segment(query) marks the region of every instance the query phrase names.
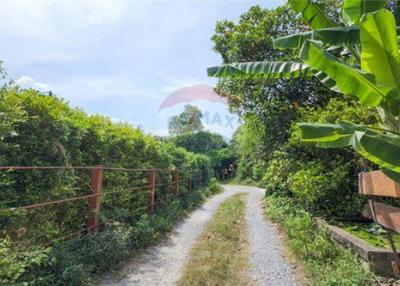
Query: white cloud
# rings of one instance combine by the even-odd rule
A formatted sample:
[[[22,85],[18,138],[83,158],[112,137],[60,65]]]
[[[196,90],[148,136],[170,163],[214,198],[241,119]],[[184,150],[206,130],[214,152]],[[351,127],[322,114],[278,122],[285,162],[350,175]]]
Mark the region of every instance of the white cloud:
[[[42,82],[36,82],[32,77],[25,75],[24,75],[14,81],[16,84],[24,88],[34,88],[43,91],[48,91],[50,87],[50,85]]]
[[[57,62],[62,63],[86,57],[85,51],[98,43],[118,26],[124,17],[126,11],[125,7],[128,0],[82,0],[78,1],[46,0],[16,0],[8,1],[0,0],[0,29],[1,39],[7,39],[15,45],[14,50],[6,50],[1,46],[0,51],[3,60],[24,65],[39,62]]]
[[[34,82],[34,80],[29,76],[24,75],[22,76],[16,80],[15,81],[16,84],[22,86],[30,84]]]
[[[49,40],[53,37],[65,39],[65,35],[76,33],[94,26],[105,26],[118,24],[124,13],[127,0],[99,0],[93,1],[89,0],[73,1],[67,1],[57,0],[53,1],[45,0],[33,0],[29,1],[17,0],[13,1],[0,1],[0,23],[4,23],[0,27],[1,32],[17,34],[32,37],[45,37]]]

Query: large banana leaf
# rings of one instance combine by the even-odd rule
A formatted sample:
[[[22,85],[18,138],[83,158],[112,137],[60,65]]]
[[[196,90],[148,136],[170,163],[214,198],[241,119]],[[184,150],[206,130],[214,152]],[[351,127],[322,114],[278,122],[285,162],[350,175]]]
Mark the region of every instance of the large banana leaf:
[[[340,139],[347,138],[352,135],[358,130],[365,130],[365,127],[361,127],[357,125],[345,122],[340,124],[335,124],[313,123],[307,123],[301,122],[296,125],[300,128],[300,136],[302,141],[309,142],[316,142],[320,143],[325,142],[334,142]],[[348,146],[351,144],[350,142],[346,143],[342,142],[344,145],[341,146]],[[331,147],[328,144],[327,147]]]
[[[342,6],[342,17],[344,22],[349,26],[358,25],[362,16],[363,15],[370,12],[373,12],[382,8],[384,8],[388,1],[382,0],[344,0]]]
[[[321,147],[336,147],[352,146],[359,153],[366,158],[382,167],[397,173],[400,173],[400,149],[400,136],[396,134],[386,134],[382,132],[379,132],[364,126],[361,126],[345,122],[347,123],[335,124],[307,123],[297,123],[300,130],[300,136],[303,141],[317,143]]]
[[[397,90],[400,90],[400,55],[398,49],[395,18],[391,12],[384,9],[382,9],[374,13],[370,13],[364,16],[361,21],[360,26],[361,54],[361,65],[362,69],[375,75],[376,82],[382,85],[390,86]]]
[[[356,133],[356,141],[355,150],[362,155],[372,162],[384,168],[389,169],[396,172],[400,172],[400,156],[398,156],[400,153],[400,145],[396,144],[391,140],[388,140],[387,136],[370,132],[367,132],[358,134]]]
[[[336,86],[342,93],[358,97],[362,104],[370,106],[378,106],[384,97],[385,98],[393,89],[385,86],[377,85],[372,74],[365,73],[364,71],[357,69],[341,61],[325,50],[322,47],[318,42],[307,40],[304,44],[300,52],[300,58],[309,66],[313,69],[326,73],[329,77],[336,82]]]
[[[329,77],[326,73],[311,69],[307,65],[297,62],[272,62],[266,61],[264,62],[242,63],[235,63],[212,67],[207,69],[208,76],[223,78],[263,78],[267,79],[276,78],[285,78],[289,79],[294,78],[305,78],[315,76],[323,84],[328,88],[336,92],[341,92],[337,86],[335,81]]]
[[[262,62],[235,63],[219,66],[207,68],[207,72],[209,76],[220,77],[237,77],[244,78],[248,77],[255,78],[259,77],[262,78],[286,78],[309,77],[313,76],[313,73],[309,67],[303,63],[299,62],[279,62],[266,61]]]
[[[360,41],[360,32],[358,27],[337,27],[333,28],[328,28],[315,30],[287,36],[274,39],[273,42],[274,47],[283,49],[290,48],[300,48],[306,40],[310,39],[314,40],[318,40],[323,42],[323,44],[335,46],[341,46],[358,44]]]
[[[309,25],[314,29],[319,29],[331,27],[335,26],[323,10],[321,5],[311,0],[289,0],[289,3],[293,11],[297,14],[301,14],[302,17],[305,23]]]

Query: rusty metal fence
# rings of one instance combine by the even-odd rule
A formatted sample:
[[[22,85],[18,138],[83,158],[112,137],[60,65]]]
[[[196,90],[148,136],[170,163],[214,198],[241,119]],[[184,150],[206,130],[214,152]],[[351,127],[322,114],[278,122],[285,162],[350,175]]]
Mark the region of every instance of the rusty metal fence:
[[[59,206],[68,203],[74,203],[78,201],[86,201],[86,213],[81,215],[86,217],[86,225],[78,230],[57,238],[56,241],[63,240],[88,232],[94,232],[107,222],[101,222],[100,217],[104,197],[125,193],[138,193],[143,194],[147,197],[144,205],[132,209],[123,215],[126,216],[145,212],[149,215],[153,215],[158,204],[167,204],[181,195],[192,191],[193,185],[193,181],[201,181],[201,174],[188,171],[183,173],[177,169],[142,169],[120,168],[97,166],[80,166],[76,167],[60,166],[39,167],[37,166],[0,166],[0,172],[9,171],[21,171],[40,170],[44,171],[55,170],[63,171],[70,170],[79,170],[90,171],[90,176],[89,193],[81,195],[65,198],[41,201],[13,207],[4,208],[0,208],[0,213],[14,213],[20,210],[27,211],[42,208],[49,206]],[[104,191],[103,186],[105,172],[124,172],[141,174],[141,179],[145,183],[125,189]],[[156,188],[165,188],[162,190],[169,193],[163,197],[155,197],[155,192]],[[185,192],[181,194],[180,189],[183,185]],[[49,245],[56,240],[52,240],[44,245]],[[163,183],[162,178],[170,178]],[[165,198],[173,198],[167,202]]]

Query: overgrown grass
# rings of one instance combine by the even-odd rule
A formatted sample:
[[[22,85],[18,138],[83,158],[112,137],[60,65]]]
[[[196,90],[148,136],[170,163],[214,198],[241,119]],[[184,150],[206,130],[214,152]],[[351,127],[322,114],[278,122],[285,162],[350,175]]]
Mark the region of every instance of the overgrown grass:
[[[248,258],[247,229],[245,219],[245,209],[244,194],[238,194],[224,202],[219,208],[204,232],[192,250],[190,258],[184,269],[183,274],[178,283],[179,286],[194,285],[250,285],[247,273],[249,266]]]
[[[314,221],[311,215],[305,211],[290,198],[273,195],[265,197],[266,213],[268,218],[280,224],[283,230],[287,233],[289,245],[296,255],[304,261],[305,267],[314,285],[321,286],[326,285],[354,286],[359,285],[361,286],[372,285],[373,281],[372,274],[364,269],[360,261],[348,250],[344,250],[331,240],[327,233],[320,228]]]

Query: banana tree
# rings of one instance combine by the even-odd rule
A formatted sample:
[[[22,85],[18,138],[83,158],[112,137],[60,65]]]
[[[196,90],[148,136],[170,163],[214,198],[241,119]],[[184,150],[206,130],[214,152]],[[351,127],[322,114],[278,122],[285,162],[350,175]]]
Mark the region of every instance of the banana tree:
[[[397,27],[394,15],[384,7],[388,4],[383,0],[343,0],[341,13],[342,23],[336,24],[331,20],[318,3],[311,0],[289,0],[289,4],[294,12],[300,16],[313,30],[275,39],[273,43],[275,48],[299,49],[298,62],[274,62],[268,61],[240,63],[234,63],[208,68],[208,75],[222,78],[227,77],[251,78],[258,77],[270,79],[279,78],[315,77],[330,89],[353,97],[358,100],[361,104],[377,108],[381,119],[380,126],[357,125],[349,122],[337,124],[298,123],[301,140],[308,142],[315,142],[321,147],[336,147],[352,146],[356,151],[369,160],[379,165],[385,173],[393,179],[400,182],[400,60],[397,32]]]

